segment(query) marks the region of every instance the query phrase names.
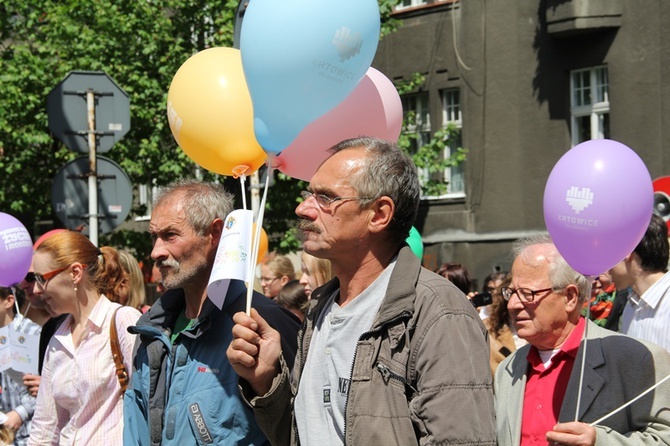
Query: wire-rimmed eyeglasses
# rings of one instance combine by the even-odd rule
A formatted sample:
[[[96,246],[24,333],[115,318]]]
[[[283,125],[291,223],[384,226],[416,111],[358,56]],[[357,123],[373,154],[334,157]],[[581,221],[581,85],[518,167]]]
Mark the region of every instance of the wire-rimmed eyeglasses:
[[[325,210],[329,209],[332,204],[338,201],[361,200],[369,200],[372,198],[365,197],[347,196],[349,197],[337,196],[330,196],[325,194],[319,193],[314,193],[310,191],[305,190],[300,192],[300,194],[304,201],[307,201],[311,196],[315,199],[320,208]]]

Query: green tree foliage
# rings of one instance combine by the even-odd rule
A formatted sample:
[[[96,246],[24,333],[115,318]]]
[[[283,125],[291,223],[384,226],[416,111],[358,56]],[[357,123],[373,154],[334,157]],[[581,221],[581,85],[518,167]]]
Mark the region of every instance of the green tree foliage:
[[[15,214],[33,234],[37,221],[50,220],[60,224],[51,209],[50,191],[52,180],[59,169],[69,161],[78,156],[50,134],[47,124],[46,95],[71,71],[104,71],[130,96],[131,128],[124,138],[104,155],[119,163],[134,184],[162,185],[179,178],[197,176],[198,169],[176,144],[168,126],[165,107],[170,82],[181,64],[198,51],[215,46],[232,46],[238,0],[154,0],[150,1],[84,0],[4,0],[0,5],[0,173],[0,211]],[[266,232],[278,235],[280,250],[294,249],[296,245],[295,233],[290,230],[299,190],[305,187],[299,182],[279,174],[268,204]],[[388,19],[396,0],[379,0],[384,34],[392,31],[398,23]],[[110,242],[122,247],[140,243],[138,235],[121,233],[101,239],[101,243]],[[235,190],[235,180],[219,178],[202,170],[203,179],[219,179]],[[138,256],[146,255],[147,248],[137,246]],[[145,209],[133,209],[131,216],[144,213]]]
[[[170,81],[180,65],[194,53],[209,46],[221,45],[230,46],[236,1],[160,0],[149,2],[30,0],[6,0],[0,7],[0,166],[4,174],[0,178],[0,208],[16,214],[31,231],[36,220],[54,219],[50,203],[50,184],[57,170],[77,155],[48,133],[45,96],[72,70],[104,71],[129,94],[131,106],[131,131],[105,155],[117,161],[128,174],[134,184],[162,184],[181,177],[194,176],[196,167],[177,146],[167,124],[165,105]]]

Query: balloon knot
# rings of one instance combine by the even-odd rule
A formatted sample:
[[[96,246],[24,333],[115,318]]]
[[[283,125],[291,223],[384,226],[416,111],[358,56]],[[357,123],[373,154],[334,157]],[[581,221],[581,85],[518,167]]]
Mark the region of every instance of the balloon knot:
[[[233,177],[236,179],[245,174],[250,168],[249,166],[245,165],[239,165],[233,168],[232,169]]]

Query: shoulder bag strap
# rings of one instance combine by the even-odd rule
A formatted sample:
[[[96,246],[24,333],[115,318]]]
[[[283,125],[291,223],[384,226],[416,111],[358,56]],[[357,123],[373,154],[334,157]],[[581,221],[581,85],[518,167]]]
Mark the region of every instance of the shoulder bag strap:
[[[120,307],[116,309],[115,308],[110,326],[110,343],[113,359],[115,363],[116,373],[118,379],[123,393],[125,392],[128,386],[129,381],[129,377],[123,361],[123,355],[121,351],[116,325],[116,313]]]

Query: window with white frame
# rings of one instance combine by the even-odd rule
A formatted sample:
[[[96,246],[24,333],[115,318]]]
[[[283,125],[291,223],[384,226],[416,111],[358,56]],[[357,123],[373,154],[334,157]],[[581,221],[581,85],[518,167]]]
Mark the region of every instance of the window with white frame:
[[[427,4],[427,0],[400,0],[396,6],[395,7],[396,10],[401,10],[407,8],[424,5]]]
[[[137,216],[135,217],[135,221],[146,221],[150,220],[151,216],[152,206],[152,197],[156,195],[157,187],[144,184],[140,184],[138,187],[138,200],[140,205],[146,206],[146,211],[145,215]]]
[[[601,66],[585,69],[571,71],[571,124],[572,144],[576,145],[587,140],[609,138],[610,133],[609,114],[610,109],[608,91],[608,72],[606,66]]]
[[[415,153],[418,148],[428,143],[431,136],[429,102],[427,92],[402,96],[402,104],[405,115],[406,128],[406,132],[417,136],[410,141],[410,153]]]
[[[430,141],[431,137],[429,101],[429,97],[427,92],[414,94],[406,95],[401,98],[404,114],[405,129],[405,134],[409,136],[407,149],[411,155],[415,155],[419,149]],[[419,167],[418,171],[420,179],[423,184],[427,182],[429,178],[429,174],[427,170]]]
[[[460,89],[456,88],[442,90],[442,123],[445,128],[450,124],[458,130],[456,137],[449,141],[444,153],[446,159],[456,152],[458,148],[462,146],[461,132],[462,124],[462,120],[460,94]],[[447,190],[448,194],[463,194],[465,190],[463,165],[461,163],[455,166],[449,167],[444,171],[444,180],[447,184]]]

